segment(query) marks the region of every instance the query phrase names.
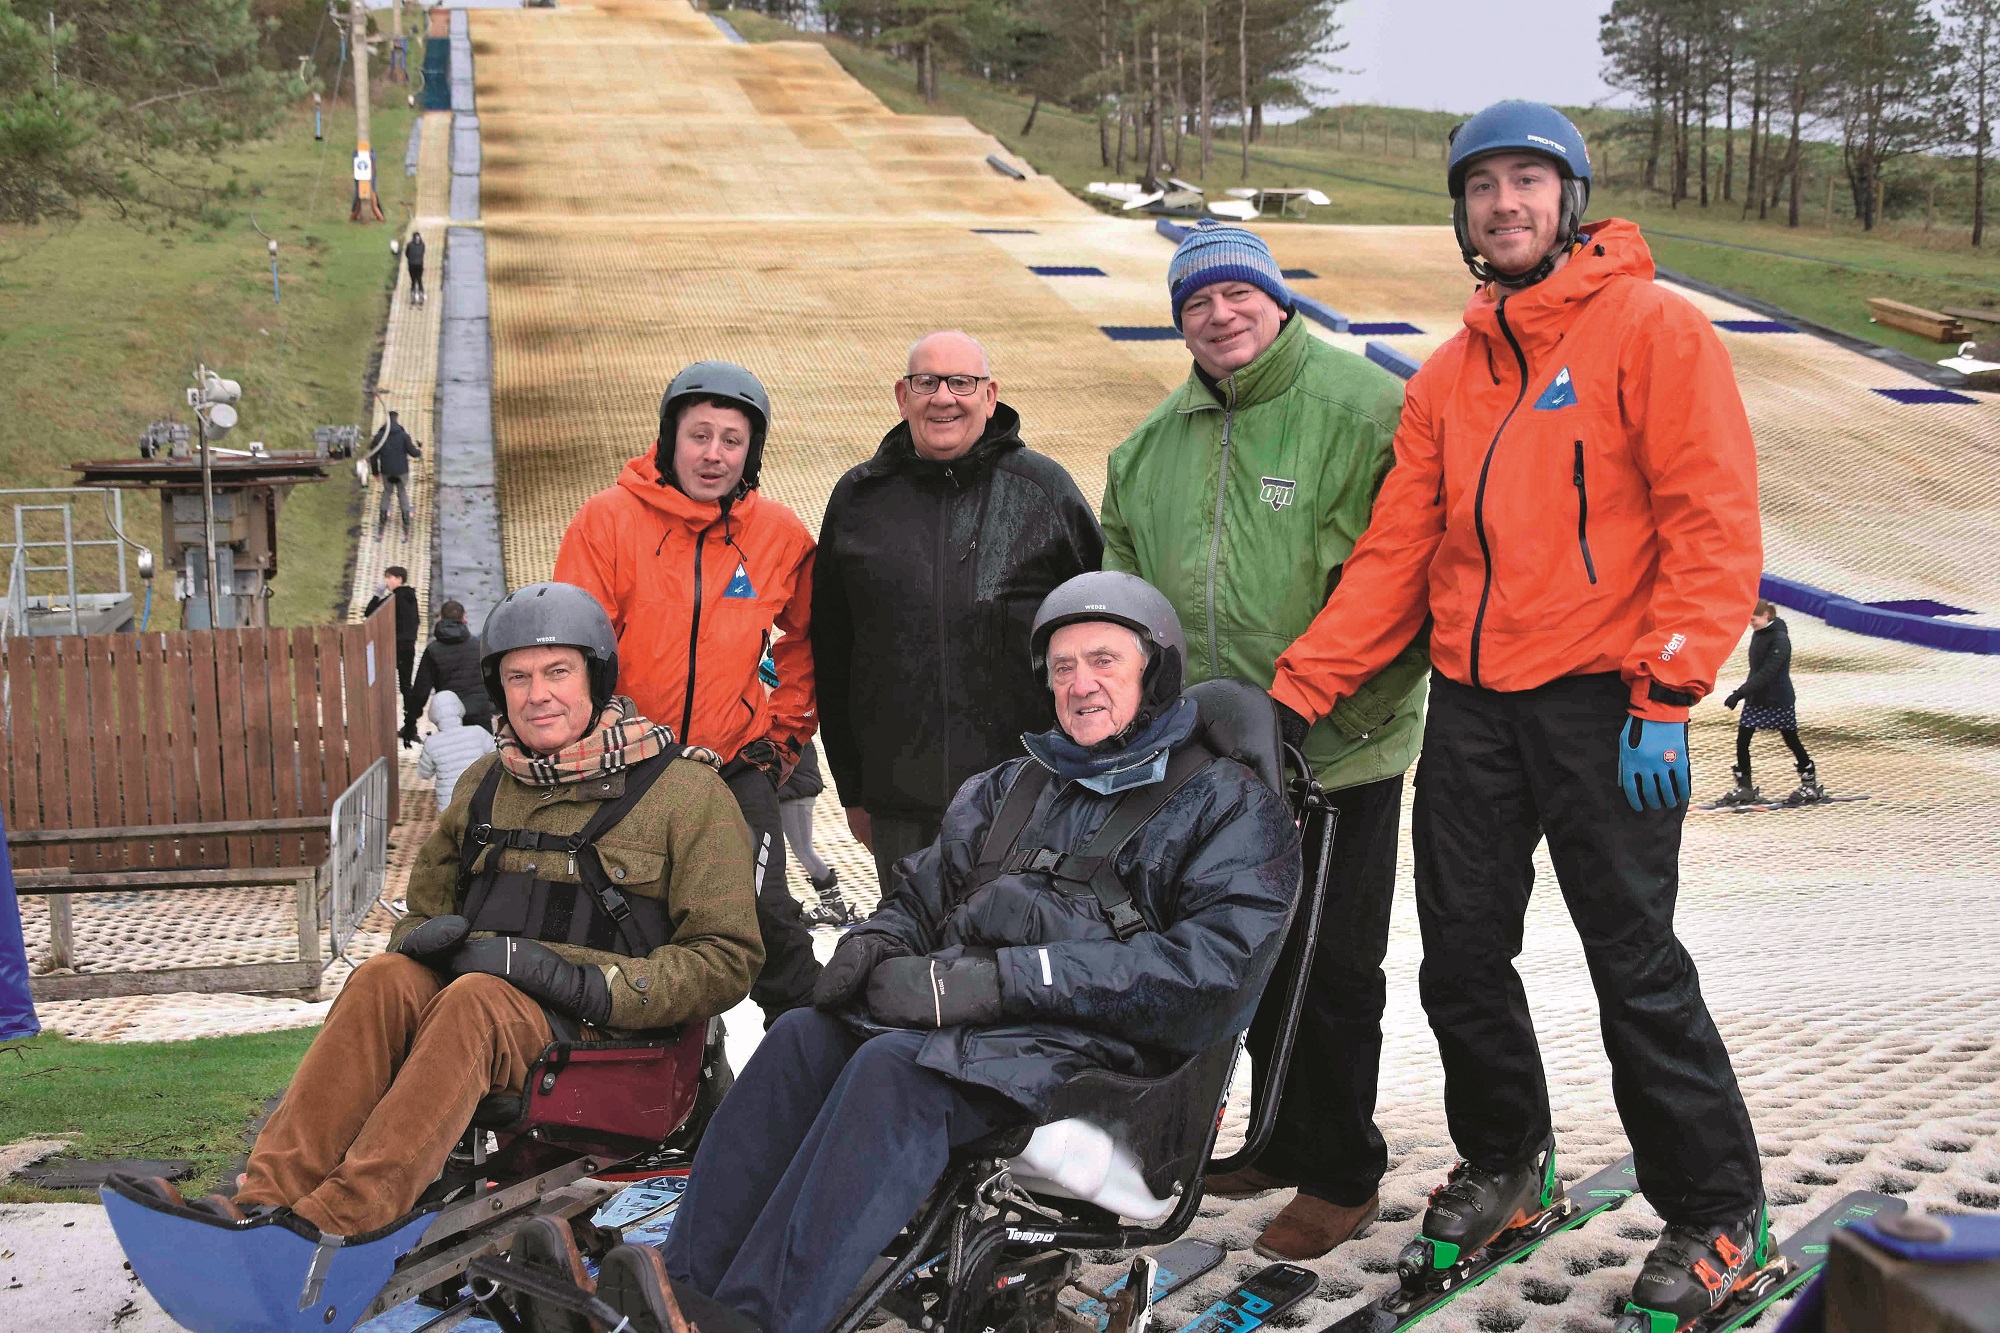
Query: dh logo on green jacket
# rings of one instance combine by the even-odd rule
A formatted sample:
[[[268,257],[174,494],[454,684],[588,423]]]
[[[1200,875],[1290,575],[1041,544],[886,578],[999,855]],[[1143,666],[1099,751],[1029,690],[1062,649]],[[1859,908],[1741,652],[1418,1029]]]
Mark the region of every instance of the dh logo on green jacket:
[[[1296,484],[1295,480],[1265,476],[1261,478],[1260,500],[1270,506],[1275,512],[1292,505],[1295,497]]]

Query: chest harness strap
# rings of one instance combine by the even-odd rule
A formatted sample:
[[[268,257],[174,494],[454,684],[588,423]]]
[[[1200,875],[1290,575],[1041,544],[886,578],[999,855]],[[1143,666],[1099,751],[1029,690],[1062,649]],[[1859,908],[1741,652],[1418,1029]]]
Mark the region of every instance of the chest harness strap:
[[[470,802],[456,893],[472,929],[643,957],[673,936],[665,900],[621,893],[606,870],[594,842],[633,810],[681,750],[677,745],[626,770],[623,794],[602,804],[580,830],[570,835],[492,826],[492,807],[503,769],[496,761],[485,774]],[[497,851],[503,847],[563,855],[577,882],[552,881],[526,871],[500,870]]]
[[[975,890],[1005,874],[1036,873],[1049,875],[1065,892],[1087,891],[1098,900],[1116,937],[1123,942],[1149,927],[1115,868],[1117,860],[1127,844],[1187,782],[1210,765],[1217,758],[1199,739],[1172,751],[1162,780],[1123,793],[1108,816],[1079,852],[1064,852],[1043,846],[1017,846],[1054,774],[1033,759],[1023,766],[1005,796],[983,844],[974,875]]]

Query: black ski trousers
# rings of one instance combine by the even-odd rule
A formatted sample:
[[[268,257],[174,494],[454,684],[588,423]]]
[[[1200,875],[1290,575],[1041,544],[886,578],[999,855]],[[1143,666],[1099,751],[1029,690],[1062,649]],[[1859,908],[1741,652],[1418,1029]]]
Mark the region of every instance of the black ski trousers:
[[[1684,808],[1634,812],[1619,791],[1617,747],[1627,718],[1628,689],[1616,673],[1566,677],[1527,691],[1504,693],[1462,685],[1434,673],[1423,751],[1417,770],[1413,833],[1417,903],[1424,947],[1419,993],[1441,1050],[1449,1127],[1460,1155],[1484,1169],[1509,1169],[1528,1161],[1553,1134],[1549,1098],[1526,994],[1515,968],[1534,874],[1531,856],[1544,837],[1597,994],[1614,1100],[1635,1154],[1639,1185],[1660,1216],[1669,1223],[1704,1224],[1743,1217],[1763,1196],[1757,1143],[1728,1056],[1700,992],[1696,967],[1672,929]]]
[[[756,870],[756,912],[765,955],[764,965],[749,994],[765,1013],[767,1030],[784,1012],[810,1004],[812,990],[821,969],[814,955],[810,931],[803,922],[800,904],[791,896],[786,881],[786,854],[776,787],[767,772],[739,760],[726,764],[721,772],[749,827]]]
[[[1384,970],[1394,890],[1403,778],[1401,774],[1327,794],[1338,814],[1321,926],[1273,1138],[1255,1165],[1267,1174],[1298,1183],[1301,1192],[1344,1206],[1359,1206],[1375,1195],[1388,1164],[1386,1145],[1374,1122],[1386,991]],[[1253,1107],[1269,1096],[1268,1063],[1283,1015],[1283,987],[1268,987],[1247,1037],[1253,1060]]]

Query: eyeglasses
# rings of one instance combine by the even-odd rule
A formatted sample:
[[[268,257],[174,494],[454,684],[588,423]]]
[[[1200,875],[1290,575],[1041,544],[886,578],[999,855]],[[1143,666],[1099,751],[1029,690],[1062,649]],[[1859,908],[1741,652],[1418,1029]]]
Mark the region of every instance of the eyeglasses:
[[[947,387],[954,396],[963,397],[972,395],[980,384],[987,381],[991,377],[960,374],[941,376],[934,374],[909,374],[901,377],[917,395],[924,396],[933,395],[941,384]]]

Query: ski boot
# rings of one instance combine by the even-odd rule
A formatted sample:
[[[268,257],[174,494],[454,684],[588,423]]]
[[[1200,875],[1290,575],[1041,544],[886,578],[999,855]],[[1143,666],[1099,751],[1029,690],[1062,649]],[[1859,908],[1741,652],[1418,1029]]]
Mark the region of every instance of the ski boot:
[[[1824,802],[1827,798],[1825,788],[1817,779],[1815,766],[1809,764],[1799,769],[1799,786],[1785,798],[1785,804],[1790,807],[1796,807]]]
[[[1670,1225],[1645,1261],[1625,1309],[1614,1326],[1614,1333],[1683,1333],[1723,1307],[1770,1262],[1772,1252],[1766,1211],[1761,1203],[1746,1218],[1722,1225]]]
[[[1749,774],[1741,768],[1732,767],[1732,775],[1736,783],[1735,787],[1717,799],[1714,803],[1717,808],[1758,804],[1761,800],[1761,792],[1750,780]]]
[[[1461,1161],[1453,1168],[1445,1184],[1433,1190],[1418,1237],[1406,1245],[1398,1257],[1398,1274],[1407,1296],[1427,1296],[1453,1288],[1472,1276],[1475,1258],[1490,1245],[1524,1243],[1560,1226],[1572,1211],[1556,1175],[1552,1142],[1522,1167],[1494,1173]]]
[[[803,910],[802,916],[808,926],[829,926],[841,929],[857,924],[862,919],[839,893],[837,871],[830,866],[825,880],[810,880],[818,900],[816,905]]]

